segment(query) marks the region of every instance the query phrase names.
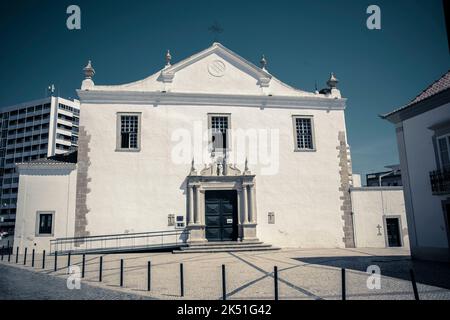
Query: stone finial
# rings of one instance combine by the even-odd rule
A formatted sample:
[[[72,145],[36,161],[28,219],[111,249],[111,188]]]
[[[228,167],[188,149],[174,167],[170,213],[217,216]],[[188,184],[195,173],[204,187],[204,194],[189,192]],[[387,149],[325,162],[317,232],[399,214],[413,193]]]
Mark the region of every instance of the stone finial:
[[[266,70],[267,61],[264,54],[263,54],[260,61],[261,67],[263,70]]]
[[[167,67],[171,66],[171,61],[172,57],[169,50],[167,50],[167,52],[165,56],[166,63],[166,67]]]
[[[193,157],[191,164],[190,175],[193,176],[197,175],[197,170],[196,172],[194,159]]]
[[[245,162],[243,175],[247,175],[251,174],[251,173],[248,166],[248,160],[246,157]]]
[[[330,75],[330,77],[328,81],[327,80],[327,85],[328,85],[330,89],[332,89],[336,88],[339,81],[335,76],[333,72]]]
[[[85,76],[86,79],[92,79],[92,78],[95,74],[95,69],[92,67],[91,60],[89,60],[88,63],[84,69],[83,69]]]

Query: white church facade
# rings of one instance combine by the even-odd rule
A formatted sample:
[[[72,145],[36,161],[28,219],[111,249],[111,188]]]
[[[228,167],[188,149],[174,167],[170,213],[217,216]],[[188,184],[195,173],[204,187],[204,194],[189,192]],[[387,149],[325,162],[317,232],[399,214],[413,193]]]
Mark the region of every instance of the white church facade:
[[[167,52],[165,68],[145,79],[121,85],[98,85],[93,82],[94,70],[90,64],[84,69],[86,77],[78,93],[80,100],[80,127],[77,165],[54,161],[18,164],[19,172],[29,177],[20,180],[15,245],[45,248],[46,244],[35,240],[62,238],[177,230],[187,231],[179,240],[190,244],[218,242],[250,242],[261,241],[279,247],[327,248],[355,247],[351,198],[352,174],[345,119],[346,99],[341,97],[336,78],[332,74],[325,89],[313,93],[292,88],[276,78],[267,70],[264,57],[259,68],[217,42],[210,47],[176,64],[171,64],[171,56]],[[60,181],[65,187],[55,188],[45,204],[28,203],[26,185],[43,176]],[[48,222],[52,218],[52,224],[42,236],[40,231]],[[41,219],[38,212],[48,215]]]

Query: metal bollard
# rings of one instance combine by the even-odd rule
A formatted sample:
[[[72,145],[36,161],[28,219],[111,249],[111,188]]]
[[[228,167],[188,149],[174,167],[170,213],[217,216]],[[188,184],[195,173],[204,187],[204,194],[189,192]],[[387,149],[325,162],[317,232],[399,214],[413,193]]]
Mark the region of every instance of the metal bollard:
[[[32,252],[32,267],[36,266],[35,265],[35,249],[33,249]]]
[[[71,253],[69,250],[68,257],[67,268],[69,269],[71,265]]]
[[[12,248],[8,247],[8,262],[10,262],[11,258],[11,249]]]
[[[412,282],[413,289],[415,300],[420,300],[419,296],[416,282],[415,277],[415,275],[413,269],[410,269],[411,282]]]
[[[4,257],[4,245],[2,246],[1,255],[1,261],[3,261]]]
[[[123,275],[124,263],[123,259],[121,259],[120,266],[120,287],[123,287]]]
[[[55,251],[54,267],[54,272],[58,271],[57,270],[57,263],[58,251]]]
[[[222,294],[223,300],[226,300],[226,279],[225,266],[223,263],[222,268]]]
[[[102,273],[103,261],[103,257],[101,256],[100,255],[99,271],[99,282],[102,282]]]
[[[342,284],[342,300],[346,300],[346,275],[345,268],[342,268],[341,271],[341,276],[342,280],[341,278]]]
[[[18,262],[19,248],[18,246],[16,249],[16,261],[15,261],[17,265]]]
[[[184,278],[183,269],[183,265],[184,264],[180,263],[180,296],[183,297],[184,297]]]
[[[151,291],[151,261],[148,261],[147,276],[147,291]]]
[[[26,265],[27,252],[27,248],[25,248],[24,255],[23,265]]]
[[[85,276],[85,254],[83,254],[82,257],[82,278],[86,277]]]
[[[42,265],[42,269],[45,269],[45,250],[43,250],[43,256]]]
[[[274,266],[274,292],[275,300],[278,300],[278,270],[277,266]]]

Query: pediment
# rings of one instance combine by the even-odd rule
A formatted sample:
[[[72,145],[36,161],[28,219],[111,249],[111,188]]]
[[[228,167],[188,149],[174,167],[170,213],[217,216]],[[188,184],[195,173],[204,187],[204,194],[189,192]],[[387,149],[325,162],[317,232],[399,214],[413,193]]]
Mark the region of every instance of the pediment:
[[[127,84],[107,86],[93,85],[86,89],[94,91],[123,91],[156,92],[193,93],[218,94],[233,94],[252,95],[271,94],[297,96],[307,96],[313,94],[295,89],[274,78],[269,72],[256,66],[219,43],[214,43],[212,46],[175,64],[167,66],[161,70],[145,79]]]

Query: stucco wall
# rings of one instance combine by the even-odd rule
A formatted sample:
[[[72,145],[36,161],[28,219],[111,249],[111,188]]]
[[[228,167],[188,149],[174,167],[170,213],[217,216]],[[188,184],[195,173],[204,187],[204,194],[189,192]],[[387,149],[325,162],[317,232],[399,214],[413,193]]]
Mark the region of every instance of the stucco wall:
[[[379,248],[388,247],[385,218],[396,217],[400,218],[400,229],[402,244],[403,247],[409,248],[409,239],[403,193],[402,188],[390,188],[365,187],[361,188],[355,188],[351,189],[353,219],[355,228],[355,240],[357,247],[374,247]]]
[[[257,236],[263,241],[284,247],[344,247],[343,238],[342,202],[340,188],[338,137],[339,132],[345,131],[344,111],[340,110],[314,110],[274,108],[152,105],[88,104],[82,103],[80,125],[90,138],[88,143],[80,145],[80,155],[86,151],[89,163],[86,205],[88,209],[86,231],[91,235],[132,232],[168,230],[167,221],[168,214],[186,215],[185,181],[190,169],[190,162],[178,164],[173,162],[172,153],[178,141],[171,141],[172,134],[181,128],[194,133],[194,123],[200,123],[203,129],[207,128],[207,113],[231,113],[231,129],[279,129],[279,151],[272,151],[276,154],[273,174],[267,174],[267,166],[249,161],[249,168],[256,177],[256,194],[258,222]],[[141,112],[142,140],[140,152],[116,152],[116,112]],[[293,115],[310,115],[314,117],[316,152],[294,152]],[[275,212],[275,224],[268,224],[268,212]],[[203,168],[202,159],[195,159],[197,169]],[[237,164],[241,171],[244,167],[243,159]]]
[[[74,237],[75,208],[76,170],[72,169],[53,169],[33,168],[33,169],[20,169],[19,187],[14,244],[15,247],[19,246],[22,253],[26,246],[29,253],[34,248],[38,253],[45,249],[48,253],[50,246],[50,240],[62,237]],[[44,236],[36,234],[37,217],[37,211],[54,211],[54,231],[53,236]]]

